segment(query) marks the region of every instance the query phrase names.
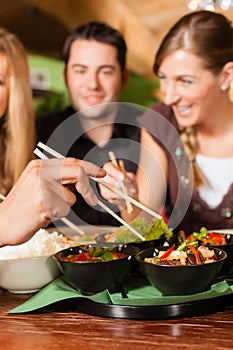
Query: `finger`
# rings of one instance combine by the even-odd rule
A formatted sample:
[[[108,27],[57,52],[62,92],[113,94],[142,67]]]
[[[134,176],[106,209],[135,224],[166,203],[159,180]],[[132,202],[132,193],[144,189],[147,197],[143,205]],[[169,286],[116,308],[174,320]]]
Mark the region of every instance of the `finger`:
[[[70,206],[74,204],[76,200],[76,196],[66,188],[65,187],[61,187],[59,183],[53,182],[51,187],[51,183],[50,181],[46,182],[45,179],[43,185],[42,197],[44,217],[49,219],[52,221],[56,220],[65,216],[69,213],[70,209]]]
[[[119,171],[121,170],[117,168],[110,162],[104,164],[103,168],[106,172],[107,174],[113,178],[114,178],[118,181],[120,181],[124,179],[125,177],[122,171]]]
[[[44,176],[49,177],[57,181],[62,181],[63,184],[70,184],[74,183],[78,181],[78,175],[79,167],[82,166],[85,171],[89,176],[98,177],[102,177],[106,175],[106,173],[103,169],[92,163],[73,158],[64,158],[62,159],[58,159],[40,160],[40,165],[41,171],[47,173],[43,173]]]
[[[94,193],[94,192],[91,186],[90,187],[89,179],[86,174],[83,168],[83,167],[80,166],[78,169],[78,180],[75,187],[76,187],[77,191],[81,194],[88,204],[93,205],[93,206],[97,205],[98,200]]]
[[[118,195],[114,192],[108,189],[104,186],[103,187],[100,183],[99,185],[100,191],[101,196],[105,199],[109,201],[112,201],[116,200],[117,196]]]

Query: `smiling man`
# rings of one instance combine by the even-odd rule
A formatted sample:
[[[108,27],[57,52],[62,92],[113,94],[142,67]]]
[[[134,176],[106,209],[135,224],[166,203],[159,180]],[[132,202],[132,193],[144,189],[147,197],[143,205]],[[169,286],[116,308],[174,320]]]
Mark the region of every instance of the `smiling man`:
[[[136,172],[139,156],[139,150],[134,144],[140,145],[140,130],[137,126],[137,118],[143,110],[119,102],[121,93],[127,83],[129,74],[126,68],[126,55],[127,49],[125,41],[121,33],[105,23],[99,22],[90,22],[77,28],[65,41],[63,49],[63,55],[65,64],[64,77],[68,91],[71,105],[63,111],[49,115],[37,118],[37,140],[48,144],[53,148],[64,155],[92,161],[100,166],[109,161],[108,151],[114,151],[117,158],[124,159],[126,170],[130,172]],[[97,208],[88,207],[81,197],[77,211],[73,208],[81,222],[92,224],[118,225],[115,219]],[[118,211],[116,207],[112,206],[113,211]]]

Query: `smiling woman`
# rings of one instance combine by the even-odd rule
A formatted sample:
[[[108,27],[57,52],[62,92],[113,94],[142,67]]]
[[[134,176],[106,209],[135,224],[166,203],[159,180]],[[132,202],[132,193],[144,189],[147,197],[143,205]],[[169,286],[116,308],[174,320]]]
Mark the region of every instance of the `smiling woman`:
[[[177,231],[183,229],[186,233],[198,230],[205,225],[208,229],[217,228],[230,228],[233,224],[233,206],[232,202],[233,176],[233,141],[232,137],[233,129],[233,104],[229,97],[233,79],[233,32],[232,23],[224,16],[218,13],[206,11],[197,11],[184,16],[170,29],[161,44],[155,58],[154,70],[160,79],[160,87],[164,97],[164,103],[156,103],[150,111],[146,112],[141,120],[141,124],[144,129],[142,133],[141,142],[145,151],[141,152],[140,162],[136,176],[138,187],[138,197],[142,203],[158,212],[164,205],[166,213],[169,218],[168,224]],[[230,176],[224,178],[224,186],[222,186],[222,176],[223,172],[229,172]],[[161,173],[166,180],[165,186],[161,186]],[[148,149],[153,157],[153,161],[148,161],[148,153]],[[165,199],[163,203],[157,203],[162,194]],[[131,219],[138,214],[136,209],[132,211]],[[129,217],[126,213],[122,210],[122,216]],[[162,171],[157,170],[158,165]]]
[[[187,224],[189,229],[198,228],[203,224],[210,228],[212,224],[221,227],[232,225],[231,213],[233,209],[226,195],[230,193],[233,183],[233,177],[228,178],[227,187],[223,188],[217,171],[213,172],[209,167],[208,179],[203,175],[210,161],[214,161],[216,170],[222,166],[233,168],[233,144],[231,136],[233,131],[232,115],[233,111],[233,105],[228,96],[228,91],[233,80],[233,53],[232,24],[222,15],[206,11],[200,11],[185,16],[179,21],[174,26],[168,33],[158,50],[155,60],[154,69],[160,79],[165,104],[171,107],[166,107],[173,114],[172,119],[178,130],[185,147],[185,151],[193,167],[194,175],[194,190],[192,202],[187,208],[188,214],[182,213],[184,218],[180,225],[182,229]],[[168,175],[168,188],[170,192],[170,198],[174,198],[174,187],[179,185]],[[205,156],[205,163],[199,161],[201,156]],[[210,195],[202,197],[202,193],[207,193]],[[221,198],[216,203],[215,196]],[[226,163],[222,163],[223,158],[226,159]],[[188,179],[188,173],[183,177]],[[204,207],[208,212],[203,213]],[[192,184],[191,177],[188,183]],[[181,154],[175,153],[180,158]],[[161,108],[161,105],[153,108]]]

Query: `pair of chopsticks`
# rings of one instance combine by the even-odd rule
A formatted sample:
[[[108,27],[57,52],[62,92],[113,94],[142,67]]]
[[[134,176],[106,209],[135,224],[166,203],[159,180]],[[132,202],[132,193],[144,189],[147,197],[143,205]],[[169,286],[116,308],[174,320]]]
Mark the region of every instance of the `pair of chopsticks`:
[[[161,219],[163,217],[144,205],[133,198],[132,198],[120,190],[118,190],[114,187],[108,184],[103,180],[99,178],[91,177],[89,177],[93,180],[101,184],[112,191],[121,196],[139,208],[146,212],[152,216],[157,219]],[[64,158],[64,156],[54,150],[46,145],[44,145],[44,144],[40,142],[36,145],[46,151],[48,153],[49,153],[56,158]],[[42,152],[38,149],[37,149],[33,152],[37,155],[42,159],[43,156],[46,160],[46,158]],[[37,152],[40,152],[41,156],[38,155]]]
[[[126,174],[124,163],[122,159],[120,160],[119,161],[119,165],[114,153],[114,152],[111,151],[107,154],[109,154],[110,159],[112,163],[117,169],[121,170],[124,175]],[[128,213],[131,214],[133,210],[133,207],[130,201],[128,200],[126,200],[126,205]],[[122,191],[126,194],[127,194],[127,190],[126,189],[123,181],[121,181],[121,183]]]
[[[111,215],[133,233],[139,238],[143,241],[145,241],[145,239],[142,235],[126,222],[119,216],[114,212],[107,206],[102,202],[99,199],[98,201],[98,205],[101,207]],[[64,156],[63,156],[46,145],[44,145],[44,144],[40,142],[36,145],[56,158],[64,158]],[[44,159],[48,159],[48,158],[44,153],[43,154],[39,148],[37,148],[34,150],[34,154],[36,154],[39,158]],[[62,219],[64,223],[64,219],[69,227],[70,225],[71,224],[75,226],[75,225],[67,220],[67,219],[64,218]],[[90,177],[91,178],[95,181],[96,181],[96,178]]]

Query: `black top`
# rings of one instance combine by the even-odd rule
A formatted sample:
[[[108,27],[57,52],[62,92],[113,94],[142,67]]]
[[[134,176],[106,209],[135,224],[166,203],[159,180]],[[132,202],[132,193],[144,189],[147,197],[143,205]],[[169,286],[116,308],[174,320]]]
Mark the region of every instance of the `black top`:
[[[70,106],[63,111],[37,118],[36,124],[37,130],[37,142],[41,141],[51,147],[58,152],[65,156],[69,156],[90,161],[100,166],[109,161],[108,151],[114,151],[117,159],[123,159],[126,170],[136,173],[139,160],[140,150],[140,129],[138,126],[138,117],[142,114],[143,110],[132,105],[120,103],[118,113],[113,128],[113,132],[111,138],[108,143],[101,147],[90,140],[85,134],[80,123],[78,115]],[[73,207],[68,217],[73,222],[77,224],[110,225],[119,226],[119,222],[109,214],[105,212],[99,206],[95,207],[91,207],[83,200],[82,196],[76,193],[77,201]],[[111,209],[119,215],[117,207],[106,203]],[[100,197],[98,193],[98,187],[96,183],[92,183],[95,193]],[[103,201],[103,198],[99,198]]]

